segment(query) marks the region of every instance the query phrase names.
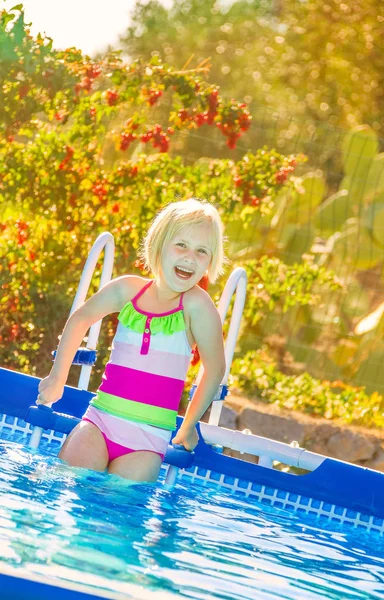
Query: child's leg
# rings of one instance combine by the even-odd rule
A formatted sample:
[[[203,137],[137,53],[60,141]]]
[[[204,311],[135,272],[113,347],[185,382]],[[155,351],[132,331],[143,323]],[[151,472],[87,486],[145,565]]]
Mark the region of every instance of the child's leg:
[[[155,482],[158,477],[162,463],[162,459],[160,455],[154,452],[144,451],[135,451],[119,457],[110,462],[108,469],[109,473],[118,475],[127,479],[140,482]]]
[[[104,471],[107,467],[109,458],[105,441],[103,435],[96,425],[88,421],[81,421],[68,436],[63,445],[58,457],[67,462],[71,466],[80,467],[98,471]]]

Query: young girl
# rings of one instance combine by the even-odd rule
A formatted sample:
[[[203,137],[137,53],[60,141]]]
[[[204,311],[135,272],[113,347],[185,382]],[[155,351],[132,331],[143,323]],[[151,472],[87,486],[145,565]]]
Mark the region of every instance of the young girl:
[[[176,425],[176,417],[192,352],[192,347],[196,342],[204,369],[204,374],[173,443],[182,445],[188,450],[193,450],[199,440],[195,426],[210,404],[224,375],[225,363],[221,319],[209,295],[197,285],[207,271],[211,283],[222,273],[224,261],[222,221],[213,205],[193,199],[168,204],[155,218],[144,240],[141,256],[155,277],[149,280],[139,276],[129,275],[112,280],[73,313],[66,323],[51,373],[40,383],[37,404],[51,404],[61,398],[73,357],[90,326],[110,313],[118,312],[119,323],[112,345],[112,352],[101,383],[82,420],[69,435],[58,456],[74,466],[112,473],[137,481],[156,481],[166,449]]]

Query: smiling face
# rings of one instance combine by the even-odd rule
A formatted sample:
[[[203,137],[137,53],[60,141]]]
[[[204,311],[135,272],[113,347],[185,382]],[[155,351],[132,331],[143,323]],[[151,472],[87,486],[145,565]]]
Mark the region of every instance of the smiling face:
[[[185,291],[191,288],[199,282],[207,270],[212,258],[212,238],[211,225],[207,222],[196,225],[186,226],[180,229],[179,232],[164,245],[161,257],[161,274],[169,288],[175,291]]]

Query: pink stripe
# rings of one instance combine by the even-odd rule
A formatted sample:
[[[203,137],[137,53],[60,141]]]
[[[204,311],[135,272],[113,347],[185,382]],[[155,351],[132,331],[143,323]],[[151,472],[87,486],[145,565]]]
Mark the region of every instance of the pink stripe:
[[[184,379],[190,363],[190,356],[181,355],[152,349],[150,355],[140,355],[140,348],[131,344],[114,341],[113,346],[114,346],[110,356],[109,362],[120,366],[129,367],[129,368],[176,379]]]
[[[102,382],[99,388],[103,392],[117,396],[125,399],[172,410],[178,410],[179,402],[184,386],[184,381],[145,372],[109,363],[107,363]]]
[[[107,439],[113,443],[123,447],[128,448],[134,451],[141,450],[152,451],[161,454],[165,454],[171,435],[171,431],[168,437],[161,437],[156,434],[156,428],[147,426],[144,428],[139,424],[110,415],[94,407],[89,406],[83,418],[95,424]]]

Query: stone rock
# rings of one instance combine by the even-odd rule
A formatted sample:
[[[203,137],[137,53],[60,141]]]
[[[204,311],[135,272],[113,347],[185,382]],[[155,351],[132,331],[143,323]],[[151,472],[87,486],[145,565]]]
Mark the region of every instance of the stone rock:
[[[231,457],[251,463],[257,464],[258,462],[258,457],[247,453],[242,453],[238,451],[226,448],[225,450],[224,448],[224,454]]]
[[[346,430],[340,430],[332,435],[328,440],[327,445],[330,455],[336,458],[350,462],[370,460],[374,455],[376,448],[375,444],[368,438],[349,430],[345,429]]]
[[[371,461],[367,462],[365,466],[369,467],[371,469],[377,470],[383,472],[384,472],[384,452],[383,448],[379,447],[378,451],[376,452]]]
[[[236,430],[237,424],[237,412],[233,408],[223,405],[221,415],[220,414],[219,426],[229,429]]]
[[[306,431],[305,438],[303,442],[303,447],[312,452],[327,456],[333,456],[328,446],[328,439],[340,431],[340,428],[336,426],[325,423],[319,425],[315,424],[307,426]]]
[[[363,431],[361,432],[331,423],[321,419],[310,418],[306,415],[299,418],[277,408],[257,402],[252,402],[247,399],[230,397],[227,405],[224,405],[220,421],[220,425],[227,428],[240,430],[249,429],[254,434],[274,440],[290,443],[295,440],[302,448],[323,455],[384,472],[384,451],[383,436]],[[257,463],[258,458],[247,454],[243,454],[226,448],[224,453],[249,462]]]
[[[282,442],[289,443],[296,441],[301,445],[304,438],[305,428],[303,424],[281,416],[263,413],[250,408],[244,408],[238,416],[237,422],[238,430],[250,429],[252,433],[257,435]]]

